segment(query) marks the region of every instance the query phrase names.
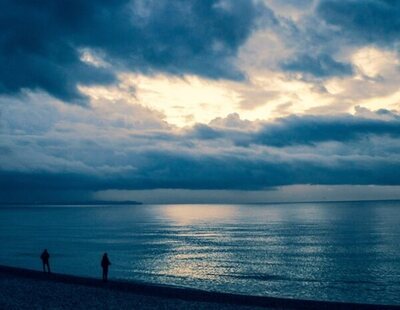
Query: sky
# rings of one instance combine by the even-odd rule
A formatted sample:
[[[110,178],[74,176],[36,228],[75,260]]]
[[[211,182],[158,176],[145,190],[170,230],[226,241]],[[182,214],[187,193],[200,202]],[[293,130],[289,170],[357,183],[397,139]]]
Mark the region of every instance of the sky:
[[[97,199],[108,200],[137,200],[147,203],[233,203],[291,201],[377,199],[400,199],[400,1],[390,0],[107,0],[0,0],[0,202],[69,201]]]

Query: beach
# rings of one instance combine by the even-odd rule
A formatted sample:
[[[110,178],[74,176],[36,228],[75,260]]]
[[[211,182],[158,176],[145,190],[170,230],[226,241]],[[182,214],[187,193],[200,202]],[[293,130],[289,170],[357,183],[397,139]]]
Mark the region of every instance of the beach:
[[[0,266],[0,309],[212,309],[323,309],[400,309],[400,306],[391,306],[313,301],[251,296],[203,291],[183,288],[113,280],[105,283],[97,279],[59,274],[45,274],[39,271],[4,266]]]
[[[113,282],[104,284],[94,279],[87,279],[75,277],[42,274],[39,272],[11,268],[6,270],[3,267],[0,271],[0,309],[225,309],[262,309],[257,307],[241,306],[233,304],[204,302],[196,300],[187,300],[158,296],[156,290],[153,295],[135,292],[130,292],[125,288],[119,287],[118,289]]]

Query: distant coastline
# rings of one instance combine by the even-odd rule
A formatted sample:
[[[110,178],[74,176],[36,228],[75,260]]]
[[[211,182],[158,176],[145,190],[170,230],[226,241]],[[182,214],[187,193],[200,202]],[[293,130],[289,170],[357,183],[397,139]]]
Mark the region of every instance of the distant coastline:
[[[114,205],[140,205],[144,204],[142,202],[134,201],[113,201],[93,200],[89,200],[87,201],[44,201],[22,202],[0,202],[0,205],[62,205]]]

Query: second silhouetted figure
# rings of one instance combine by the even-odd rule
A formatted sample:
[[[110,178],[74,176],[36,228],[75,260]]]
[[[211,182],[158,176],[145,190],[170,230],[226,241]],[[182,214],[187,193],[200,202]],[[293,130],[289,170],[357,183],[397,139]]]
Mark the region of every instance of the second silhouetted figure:
[[[46,268],[47,266],[47,271],[48,273],[52,272],[50,270],[49,260],[50,256],[46,248],[42,253],[40,257],[42,261],[43,267],[43,272],[46,272]]]
[[[108,270],[111,263],[108,257],[107,253],[104,253],[101,261],[101,265],[103,272],[102,276],[103,278],[103,282],[107,282],[108,278]]]

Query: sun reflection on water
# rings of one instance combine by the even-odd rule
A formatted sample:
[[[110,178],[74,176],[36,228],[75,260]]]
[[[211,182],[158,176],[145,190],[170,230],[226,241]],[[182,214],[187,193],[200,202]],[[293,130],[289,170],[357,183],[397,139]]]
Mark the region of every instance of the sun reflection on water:
[[[175,222],[179,225],[189,225],[194,223],[207,222],[224,222],[228,221],[233,220],[238,213],[237,207],[232,205],[170,205],[166,208],[161,208],[162,214],[167,218]]]

